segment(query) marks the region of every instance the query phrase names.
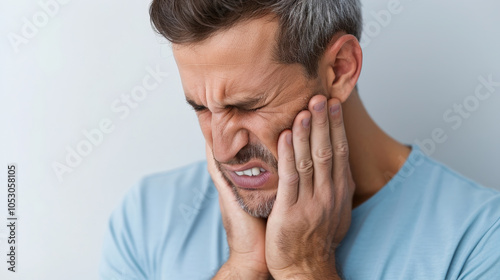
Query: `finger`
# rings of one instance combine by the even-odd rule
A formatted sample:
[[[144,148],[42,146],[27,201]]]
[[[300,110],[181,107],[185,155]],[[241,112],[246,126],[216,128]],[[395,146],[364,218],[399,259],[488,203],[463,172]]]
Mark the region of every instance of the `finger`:
[[[340,186],[345,186],[345,188],[349,188],[350,182],[345,181],[348,177],[350,173],[349,160],[349,152],[347,139],[345,131],[342,113],[342,108],[339,100],[335,99],[331,99],[328,103],[330,123],[330,136],[332,140],[333,154],[333,177],[334,183]],[[336,192],[342,192],[345,196],[349,190],[337,189]]]
[[[229,204],[228,206],[235,203],[232,201],[234,200],[230,193],[230,188],[225,186],[226,185],[222,183],[223,179],[216,165],[212,150],[206,142],[206,150],[207,168],[214,184],[219,194],[218,199],[219,197],[219,205],[221,213],[225,213],[225,204]],[[223,214],[224,224],[229,226],[229,219]]]
[[[219,198],[222,198],[222,202],[229,203],[233,203],[233,204],[237,203],[232,190],[223,177],[220,171],[217,167],[213,154],[212,150],[206,142],[206,150],[207,168],[214,184],[216,188],[219,193]]]
[[[308,111],[302,111],[297,116],[293,125],[293,149],[295,156],[295,166],[299,176],[298,193],[298,200],[302,197],[312,197],[313,191],[313,162],[311,157],[310,136],[310,131],[311,113]]]
[[[207,142],[205,145],[206,150],[207,168],[210,174],[211,174],[214,172],[215,166],[214,167],[215,163],[213,158],[213,154],[212,150],[208,144]]]
[[[289,207],[297,202],[299,177],[295,165],[295,161],[293,149],[292,132],[287,130],[282,132],[278,141],[278,173],[279,179],[276,202],[274,207]]]
[[[312,158],[313,159],[314,175],[314,194],[323,195],[330,189],[332,174],[332,159],[333,153],[330,138],[330,132],[329,121],[327,111],[327,102],[326,97],[319,95],[312,97],[309,104],[309,109],[312,114],[312,120],[310,141]]]

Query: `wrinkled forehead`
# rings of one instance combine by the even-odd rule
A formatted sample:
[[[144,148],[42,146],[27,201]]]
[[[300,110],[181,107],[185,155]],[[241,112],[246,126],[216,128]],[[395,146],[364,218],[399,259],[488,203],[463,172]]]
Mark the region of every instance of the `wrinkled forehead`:
[[[174,44],[173,49],[174,55],[178,64],[185,66],[200,64],[213,65],[256,64],[267,60],[271,60],[276,42],[275,36],[278,26],[277,20],[267,17],[263,17],[257,19],[245,20],[228,29],[220,31],[202,42],[184,45]]]
[[[303,68],[300,64],[285,64],[275,61],[276,35],[279,27],[278,21],[270,17],[264,17],[245,21],[218,33],[203,42],[187,45],[174,45],[173,49],[185,94],[188,99],[207,104],[207,99],[221,103],[229,103],[247,98],[266,97],[279,95],[284,98],[295,89],[307,87],[308,81],[304,75]]]
[[[274,52],[276,44],[275,34],[278,27],[277,21],[266,17],[242,22],[226,30],[221,31],[201,42],[187,45],[173,45],[173,51],[182,80],[189,80],[188,84],[183,84],[185,90],[197,85],[204,86],[209,82],[225,81],[231,83],[249,83],[264,82],[271,79],[282,65],[274,61]]]

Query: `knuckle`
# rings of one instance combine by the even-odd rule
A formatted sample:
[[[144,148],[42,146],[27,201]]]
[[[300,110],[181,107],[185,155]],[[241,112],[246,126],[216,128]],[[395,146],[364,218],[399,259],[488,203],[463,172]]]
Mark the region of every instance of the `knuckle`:
[[[342,141],[340,142],[335,144],[334,147],[334,152],[335,156],[344,159],[348,158],[349,154],[348,144],[346,141]]]
[[[355,194],[354,193],[356,189],[356,184],[353,178],[350,176],[348,179],[347,186],[347,190],[349,195]]]
[[[354,194],[354,193],[356,189],[356,185],[352,179],[351,182],[349,185],[349,192],[351,195]]]
[[[336,204],[335,202],[335,198],[333,194],[324,194],[321,198],[321,199],[325,205],[326,205],[330,208],[334,208]]]
[[[338,128],[342,128],[343,124],[342,120],[338,119],[337,120],[333,120],[331,123],[331,126],[336,129]]]
[[[294,155],[291,153],[287,155],[284,158],[284,159],[286,162],[287,163],[292,163],[292,165],[295,161]]]
[[[343,119],[340,117],[335,117],[337,118],[333,118],[330,122],[331,122],[331,126],[334,128],[341,128],[343,125]]]
[[[334,194],[334,198],[340,201],[344,201],[347,197],[348,187],[345,183],[340,183],[336,184],[337,187]]]
[[[329,162],[332,158],[333,156],[332,149],[329,147],[324,147],[326,148],[321,148],[316,151],[316,157],[319,162],[325,163]]]
[[[328,118],[324,117],[320,117],[318,118],[317,118],[315,123],[316,123],[317,126],[324,127],[328,126]]]
[[[311,159],[303,159],[299,161],[297,168],[300,173],[307,174],[311,174],[313,170],[313,163]]]
[[[309,136],[308,134],[306,134],[302,135],[301,137],[299,137],[298,141],[301,143],[305,144],[309,143],[309,139],[308,135]]]

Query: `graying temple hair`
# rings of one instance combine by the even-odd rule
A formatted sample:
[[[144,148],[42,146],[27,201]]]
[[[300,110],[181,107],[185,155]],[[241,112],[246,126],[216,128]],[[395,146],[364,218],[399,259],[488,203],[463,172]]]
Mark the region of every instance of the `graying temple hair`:
[[[151,21],[156,30],[172,43],[179,44],[187,44],[200,42],[220,31],[225,30],[243,20],[261,17],[270,14],[275,14],[279,20],[280,28],[278,35],[275,56],[277,61],[288,64],[299,63],[303,65],[309,77],[316,77],[318,60],[323,54],[334,35],[338,32],[343,31],[356,37],[360,41],[362,30],[362,22],[361,5],[359,0],[153,0],[150,9]]]

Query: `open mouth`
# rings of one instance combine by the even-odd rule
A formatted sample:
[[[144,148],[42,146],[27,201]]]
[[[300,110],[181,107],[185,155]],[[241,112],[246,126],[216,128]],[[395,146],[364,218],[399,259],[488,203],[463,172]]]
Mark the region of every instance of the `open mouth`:
[[[228,174],[235,186],[239,188],[251,190],[260,189],[264,188],[266,184],[269,180],[271,176],[271,172],[266,169],[264,165],[259,162],[250,162],[242,166],[236,168],[232,167],[226,168]]]
[[[233,171],[239,176],[257,176],[263,173],[267,171],[263,168],[255,167],[240,171]]]

